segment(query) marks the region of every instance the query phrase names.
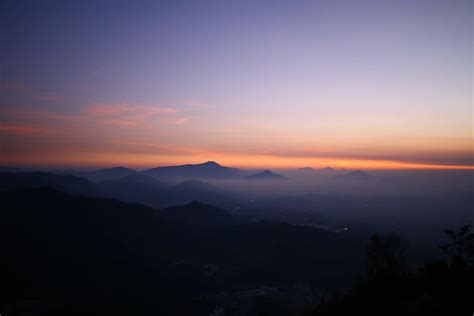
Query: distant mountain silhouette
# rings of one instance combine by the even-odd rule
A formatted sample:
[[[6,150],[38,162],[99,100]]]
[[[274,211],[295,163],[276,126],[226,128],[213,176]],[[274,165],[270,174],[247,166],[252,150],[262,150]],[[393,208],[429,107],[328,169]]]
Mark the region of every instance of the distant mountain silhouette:
[[[135,173],[135,174],[130,175],[110,180],[108,180],[100,182],[100,184],[117,184],[126,183],[143,184],[147,184],[154,185],[159,184],[163,186],[165,186],[164,185],[154,178],[148,175],[143,174],[139,173]]]
[[[166,198],[166,192],[169,188],[169,186],[148,175],[138,173],[116,179],[104,181],[97,184],[101,191],[104,195],[128,202],[138,202],[153,206],[159,206]]]
[[[114,167],[110,168],[95,170],[93,171],[80,173],[80,177],[81,176],[91,181],[96,182],[111,180],[139,173],[132,169],[124,167]]]
[[[54,174],[63,175],[71,175],[80,176],[81,172],[81,171],[76,170],[72,168],[67,168],[63,169],[51,169],[47,171]]]
[[[231,197],[225,192],[219,188],[204,181],[196,179],[189,179],[181,182],[174,186],[169,189],[166,195],[169,202],[175,204],[182,203],[186,203],[197,200],[208,203],[216,204],[220,204],[227,201],[231,200]]]
[[[269,180],[284,179],[284,177],[269,170],[264,170],[264,171],[245,177],[246,179],[251,180]]]
[[[356,170],[336,177],[335,178],[339,180],[364,180],[375,179],[375,177],[365,172],[360,170]]]
[[[31,172],[35,171],[34,169],[24,168],[14,167],[4,166],[0,166],[0,172]]]
[[[150,169],[143,171],[143,173],[149,175],[157,177],[170,178],[217,178],[237,178],[242,176],[242,170],[235,168],[233,168],[222,166],[217,163],[213,161],[209,161],[201,164],[191,164],[176,166],[159,167]]]
[[[313,168],[309,167],[302,167],[304,168],[299,168],[294,171],[296,171],[300,173],[308,173],[310,174],[315,172],[315,170]]]
[[[179,183],[172,188],[172,192],[173,191],[177,193],[183,193],[191,190],[192,191],[200,190],[201,191],[213,191],[217,190],[217,188],[210,184],[204,181],[197,179],[189,179],[191,180],[186,180]]]
[[[59,175],[43,172],[0,172],[0,190],[9,190],[21,188],[28,188],[49,187],[72,194],[91,195],[99,195],[97,188],[93,183],[86,179],[70,175]]]
[[[315,169],[310,167],[305,167],[296,169],[296,171],[304,173],[308,173],[325,172],[330,172],[335,170],[329,166],[324,168],[319,169]]]
[[[94,183],[82,177],[77,176],[56,174],[45,172],[0,172],[0,190],[9,190],[21,188],[30,188],[47,187],[68,193],[90,196],[99,196],[113,198],[125,202],[142,203],[154,207],[164,207],[172,205],[182,204],[197,200],[208,203],[219,205],[234,203],[236,199],[232,194],[201,180],[194,179],[183,181],[175,185],[163,182],[149,175],[138,173],[119,178]]]
[[[334,171],[334,169],[333,168],[328,166],[329,167],[326,167],[319,170],[321,171]]]

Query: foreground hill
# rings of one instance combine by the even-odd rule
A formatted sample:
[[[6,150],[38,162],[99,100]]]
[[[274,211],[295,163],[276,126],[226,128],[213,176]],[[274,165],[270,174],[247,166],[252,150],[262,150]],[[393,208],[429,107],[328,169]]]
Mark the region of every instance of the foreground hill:
[[[329,233],[308,227],[290,225],[281,223],[261,222],[234,225],[231,216],[224,211],[198,203],[160,211],[138,204],[129,204],[110,199],[75,196],[44,188],[0,192],[2,211],[0,215],[0,246],[2,250],[2,267],[0,271],[0,307],[28,299],[37,303],[44,314],[92,315],[119,314],[209,315],[217,306],[210,293],[225,293],[229,290],[264,286],[281,286],[301,282],[309,282],[324,290],[352,281],[359,266],[357,255],[362,247],[353,236]],[[208,221],[213,225],[201,225]]]

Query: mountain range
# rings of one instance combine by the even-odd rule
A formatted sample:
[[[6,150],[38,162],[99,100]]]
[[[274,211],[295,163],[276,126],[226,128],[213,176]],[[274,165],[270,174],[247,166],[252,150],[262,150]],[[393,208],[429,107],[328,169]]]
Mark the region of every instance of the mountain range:
[[[279,181],[287,178],[269,170],[253,173],[246,170],[221,166],[214,162],[208,162],[203,164],[168,167],[160,167],[139,172],[132,169],[121,167],[103,169],[87,172],[78,172],[70,170],[65,170],[60,173],[36,172],[0,172],[0,190],[31,187],[51,187],[69,193],[90,196],[101,196],[114,198],[127,202],[137,202],[156,207],[162,207],[186,203],[196,200],[216,205],[232,207],[245,197],[235,185],[240,183],[240,187],[245,187],[245,181],[251,181],[260,188],[266,184],[275,181]],[[342,175],[332,177],[334,184],[339,182],[349,185],[353,182],[371,181],[374,177],[361,171],[355,171]],[[232,180],[233,184],[226,186],[217,180]],[[67,174],[69,172],[75,175]]]
[[[181,181],[192,179],[218,179],[264,179],[268,180],[285,178],[285,177],[270,170],[255,171],[223,166],[213,160],[208,162],[197,164],[189,164],[173,166],[165,166],[147,169],[142,171],[138,171],[130,168],[120,166],[89,171],[83,171],[72,169],[61,169],[49,170],[48,173],[52,173],[58,175],[72,175],[78,177],[84,178],[95,183],[99,183],[127,177],[135,175],[146,175],[167,182],[172,182],[177,183]],[[289,176],[320,175],[333,175],[334,169],[330,167],[326,167],[321,169],[314,169],[310,167],[304,167],[287,172]],[[36,170],[0,166],[0,172],[32,172]]]

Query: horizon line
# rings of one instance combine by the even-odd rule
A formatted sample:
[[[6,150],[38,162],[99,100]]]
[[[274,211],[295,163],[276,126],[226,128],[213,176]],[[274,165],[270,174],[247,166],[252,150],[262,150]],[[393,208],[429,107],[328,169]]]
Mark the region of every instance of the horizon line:
[[[474,165],[455,165],[433,164],[393,162],[392,167],[387,164],[378,164],[376,160],[373,165],[367,164],[363,166],[355,164],[354,165],[346,164],[342,165],[338,164],[312,165],[295,165],[291,166],[277,165],[256,165],[234,164],[221,163],[216,160],[211,159],[199,162],[175,163],[140,164],[120,163],[73,163],[69,164],[41,163],[36,164],[24,163],[1,163],[0,167],[11,168],[19,168],[32,169],[36,168],[40,170],[49,169],[65,169],[92,170],[113,168],[122,167],[142,171],[155,168],[164,167],[175,167],[187,165],[200,165],[212,162],[224,167],[239,168],[254,170],[259,169],[293,170],[305,168],[311,168],[316,170],[320,170],[329,167],[336,170],[463,170],[465,171],[474,170]]]

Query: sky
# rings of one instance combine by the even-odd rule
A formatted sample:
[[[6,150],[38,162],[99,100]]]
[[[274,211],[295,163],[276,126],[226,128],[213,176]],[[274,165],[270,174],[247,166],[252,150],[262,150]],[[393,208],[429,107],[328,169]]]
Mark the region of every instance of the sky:
[[[335,167],[372,169],[439,168],[474,169],[473,115],[473,1],[390,0],[368,1],[359,0],[311,1],[65,1],[5,1],[0,10],[0,165],[59,167],[102,167],[119,165],[139,168],[211,161],[238,167]]]

